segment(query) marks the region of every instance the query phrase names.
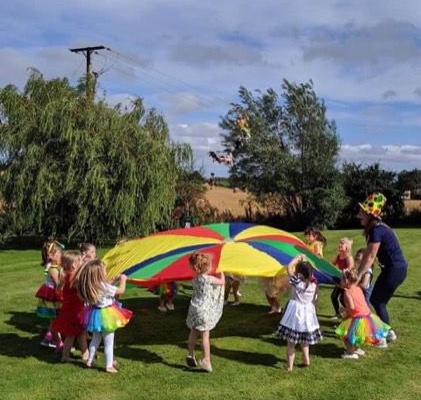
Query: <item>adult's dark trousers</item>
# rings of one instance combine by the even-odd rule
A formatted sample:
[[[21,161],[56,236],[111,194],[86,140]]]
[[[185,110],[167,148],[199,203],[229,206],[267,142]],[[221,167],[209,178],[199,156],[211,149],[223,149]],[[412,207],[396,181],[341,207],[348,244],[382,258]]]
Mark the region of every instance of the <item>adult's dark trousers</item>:
[[[377,314],[382,321],[390,325],[389,315],[387,309],[387,305],[396,290],[403,282],[407,275],[407,268],[402,268],[384,267],[378,277],[374,285],[372,293],[370,298],[370,302],[374,308]]]

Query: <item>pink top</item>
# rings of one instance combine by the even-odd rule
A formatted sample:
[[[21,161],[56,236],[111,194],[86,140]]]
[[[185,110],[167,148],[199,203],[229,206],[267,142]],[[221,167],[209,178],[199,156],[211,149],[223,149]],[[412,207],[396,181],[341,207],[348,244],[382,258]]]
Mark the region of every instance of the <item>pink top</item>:
[[[362,289],[358,285],[354,285],[349,288],[345,289],[346,293],[352,298],[354,305],[354,309],[348,311],[351,317],[366,316],[371,314],[371,311],[364,296]]]

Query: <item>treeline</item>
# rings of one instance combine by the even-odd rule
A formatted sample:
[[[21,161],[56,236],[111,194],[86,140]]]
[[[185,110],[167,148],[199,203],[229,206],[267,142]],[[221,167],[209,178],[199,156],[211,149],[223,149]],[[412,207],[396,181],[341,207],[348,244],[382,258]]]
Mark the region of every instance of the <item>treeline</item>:
[[[86,96],[84,86],[72,87],[66,78],[45,80],[39,71],[33,70],[22,92],[12,85],[0,89],[0,238],[23,235],[56,235],[68,238],[96,241],[146,235],[159,230],[184,226],[187,222],[204,223],[230,217],[219,215],[204,198],[204,176],[194,168],[190,145],[171,141],[165,118],[154,110],[145,110],[142,99],[138,98],[127,104],[108,105],[105,98],[94,101],[92,96]],[[327,228],[353,225],[354,206],[373,190],[382,190],[388,198],[387,218],[401,221],[403,217],[402,191],[420,189],[420,171],[411,171],[398,174],[382,170],[378,164],[368,167],[352,164],[338,165],[339,139],[334,121],[326,120],[326,107],[315,94],[312,82],[297,85],[284,80],[280,97],[273,89],[254,94],[242,87],[239,91],[240,102],[232,105],[219,124],[225,133],[222,144],[234,160],[228,179],[218,178],[219,184],[246,189],[262,203],[275,198],[280,203],[269,216],[255,216],[257,221],[299,229],[309,224]]]

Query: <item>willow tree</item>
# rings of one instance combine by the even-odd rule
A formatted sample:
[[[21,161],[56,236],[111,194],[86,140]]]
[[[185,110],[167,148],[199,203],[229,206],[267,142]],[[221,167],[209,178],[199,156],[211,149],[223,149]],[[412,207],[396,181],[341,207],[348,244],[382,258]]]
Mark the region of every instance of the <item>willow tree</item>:
[[[58,234],[93,239],[149,234],[159,226],[168,224],[176,197],[177,163],[181,155],[190,156],[189,148],[171,143],[165,121],[154,111],[146,112],[140,99],[135,100],[128,109],[120,104],[114,107],[108,106],[104,100],[95,103],[87,100],[81,91],[71,87],[66,79],[55,79],[46,81],[38,71],[33,70],[22,93],[13,86],[7,86],[0,90],[0,188],[3,205],[3,229],[15,233]]]
[[[263,200],[269,196],[273,204],[273,195],[280,199],[279,210],[285,213],[300,226],[311,224],[322,226],[333,226],[337,219],[343,206],[343,193],[336,164],[340,145],[334,121],[327,120],[325,104],[316,95],[312,82],[297,84],[284,80],[282,86],[283,92],[279,95],[272,89],[262,92],[258,90],[256,95],[243,87],[239,90],[240,103],[232,103],[229,111],[222,119],[220,126],[227,132],[223,137],[223,143],[227,151],[232,151],[235,161],[230,171],[230,178],[233,184],[247,189]],[[250,137],[245,137],[238,129],[237,121],[241,117],[247,120]]]

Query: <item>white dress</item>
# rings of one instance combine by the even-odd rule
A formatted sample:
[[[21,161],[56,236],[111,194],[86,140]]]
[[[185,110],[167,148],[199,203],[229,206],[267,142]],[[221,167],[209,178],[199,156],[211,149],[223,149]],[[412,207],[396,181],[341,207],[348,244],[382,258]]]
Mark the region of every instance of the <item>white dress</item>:
[[[314,282],[307,283],[297,276],[291,276],[290,281],[292,288],[291,298],[288,303],[285,311],[282,317],[277,330],[277,335],[281,338],[289,342],[309,344],[315,344],[323,338],[317,317],[315,307],[313,301],[316,293],[317,287]]]
[[[201,274],[194,277],[192,281],[193,291],[192,297],[189,308],[186,323],[189,328],[194,328],[200,331],[206,331],[214,328],[222,315],[224,299],[224,285],[216,285],[212,283],[213,281],[212,277],[206,274]]]

